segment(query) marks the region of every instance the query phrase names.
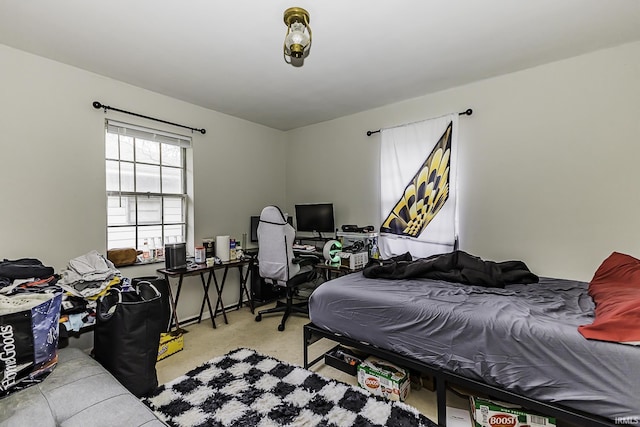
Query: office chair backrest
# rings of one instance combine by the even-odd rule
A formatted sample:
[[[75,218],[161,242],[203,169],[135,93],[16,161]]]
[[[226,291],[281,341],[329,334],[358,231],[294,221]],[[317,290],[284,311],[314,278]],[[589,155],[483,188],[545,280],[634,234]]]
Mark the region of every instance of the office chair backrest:
[[[295,229],[287,222],[285,217],[281,210],[276,206],[267,206],[262,210],[258,227],[258,239],[259,249],[258,254],[259,272],[261,277],[282,286],[286,286],[286,282],[300,271],[300,266],[292,262],[294,257],[293,250],[293,244],[295,237]]]

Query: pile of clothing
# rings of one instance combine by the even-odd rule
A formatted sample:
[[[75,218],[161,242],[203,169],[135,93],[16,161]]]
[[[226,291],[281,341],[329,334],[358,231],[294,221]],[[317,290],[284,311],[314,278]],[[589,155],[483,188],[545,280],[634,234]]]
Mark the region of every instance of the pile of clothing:
[[[525,284],[538,283],[539,277],[531,272],[524,262],[515,260],[502,262],[486,261],[460,250],[456,250],[450,253],[438,254],[425,258],[414,259],[409,252],[384,260],[371,260],[363,270],[363,275],[368,278],[378,278],[396,280],[412,278],[422,278],[495,288],[503,288],[508,284]]]
[[[58,294],[63,292],[60,322],[63,327],[61,331],[61,338],[66,338],[67,334],[72,331],[77,332],[84,328],[95,324],[96,301],[112,287],[121,284],[121,275],[112,262],[96,251],[93,250],[69,261],[67,269],[63,270],[61,274],[55,274],[53,267],[45,266],[40,260],[33,258],[24,258],[16,260],[6,260],[0,261],[0,295],[11,296],[30,293],[41,294]]]
[[[99,295],[104,294],[109,287],[113,285],[113,281],[119,277],[120,273],[115,267],[113,263],[96,251],[93,250],[85,254],[69,261],[68,268],[62,272],[61,278],[58,284],[66,291],[72,295],[83,298],[96,299]]]
[[[115,268],[114,264],[97,251],[93,250],[85,254],[70,260],[67,268],[61,273],[61,277],[57,284],[66,291],[62,304],[62,312],[61,323],[65,330],[62,334],[72,331],[76,332],[95,323],[96,301],[112,287],[121,284],[121,275],[119,270]]]
[[[58,279],[55,275],[52,267],[45,266],[40,260],[33,258],[23,258],[16,260],[6,260],[0,261],[0,294],[7,295],[12,295],[20,293],[56,293],[60,292],[60,288],[56,286]]]

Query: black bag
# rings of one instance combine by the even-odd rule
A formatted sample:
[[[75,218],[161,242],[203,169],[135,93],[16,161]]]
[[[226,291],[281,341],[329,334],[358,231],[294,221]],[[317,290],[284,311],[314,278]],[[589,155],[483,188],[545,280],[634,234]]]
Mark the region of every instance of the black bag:
[[[162,327],[161,332],[170,332],[173,318],[173,312],[169,284],[167,280],[161,277],[151,276],[147,276],[143,277],[133,278],[131,282],[134,287],[139,283],[145,281],[150,283],[161,293],[162,305],[161,309],[162,311],[161,323]]]
[[[140,397],[147,395],[158,386],[156,366],[162,322],[162,302],[160,293],[153,285],[146,281],[140,281],[134,287],[134,291],[123,291],[118,288],[113,288],[98,301],[96,312],[96,323],[94,333],[94,357],[100,363],[135,396]]]

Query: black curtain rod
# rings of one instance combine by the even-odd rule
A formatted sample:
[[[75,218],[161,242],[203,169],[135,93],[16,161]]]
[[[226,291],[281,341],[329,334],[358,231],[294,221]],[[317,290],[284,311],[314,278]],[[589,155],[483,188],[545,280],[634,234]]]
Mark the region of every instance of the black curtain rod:
[[[470,108],[462,112],[458,113],[460,115],[472,115],[473,111],[474,110],[470,109]],[[382,130],[378,129],[380,130],[371,131],[367,131],[367,136],[371,136],[373,134],[378,133]]]
[[[131,112],[102,104],[98,101],[94,101],[92,105],[97,109],[103,108],[106,114],[106,110],[111,110],[131,115],[143,118],[160,122],[171,125],[188,129],[192,131],[196,131],[202,133],[203,135],[206,133],[206,129],[199,129],[167,121],[147,116]]]

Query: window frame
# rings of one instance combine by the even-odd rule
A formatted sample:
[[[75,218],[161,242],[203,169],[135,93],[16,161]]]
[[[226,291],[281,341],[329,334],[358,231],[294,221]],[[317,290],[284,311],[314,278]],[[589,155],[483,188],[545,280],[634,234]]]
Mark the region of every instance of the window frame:
[[[191,138],[158,130],[106,119],[105,124],[105,176],[108,176],[108,162],[117,162],[118,190],[108,190],[109,185],[108,178],[105,184],[107,201],[106,236],[106,245],[108,250],[124,246],[119,245],[110,247],[110,231],[124,228],[133,228],[135,248],[142,248],[144,240],[159,237],[163,245],[168,242],[166,232],[167,227],[180,227],[180,238],[171,232],[171,236],[176,242],[185,240],[188,230],[189,206],[187,156],[187,149],[191,147]],[[133,221],[129,220],[124,224],[110,224],[110,199],[115,197],[132,199],[135,207]],[[137,191],[139,177],[137,168],[141,165],[158,167],[159,192],[149,191]],[[160,202],[159,222],[141,222],[140,215],[140,202],[141,198],[158,198]],[[142,160],[138,160],[136,146],[139,140],[151,141],[158,143],[158,163]],[[180,181],[182,192],[174,193],[163,191],[163,177],[167,170],[180,170]],[[165,215],[166,202],[170,199],[179,200],[181,208],[180,221],[167,222]],[[180,150],[180,165],[163,164],[163,144],[176,147]],[[123,164],[132,165],[132,172],[133,190],[122,190]],[[132,160],[122,158],[122,137],[131,138]],[[117,139],[117,158],[110,157],[107,151],[109,134],[115,135]],[[160,236],[144,236],[143,228],[155,227],[160,229]]]

